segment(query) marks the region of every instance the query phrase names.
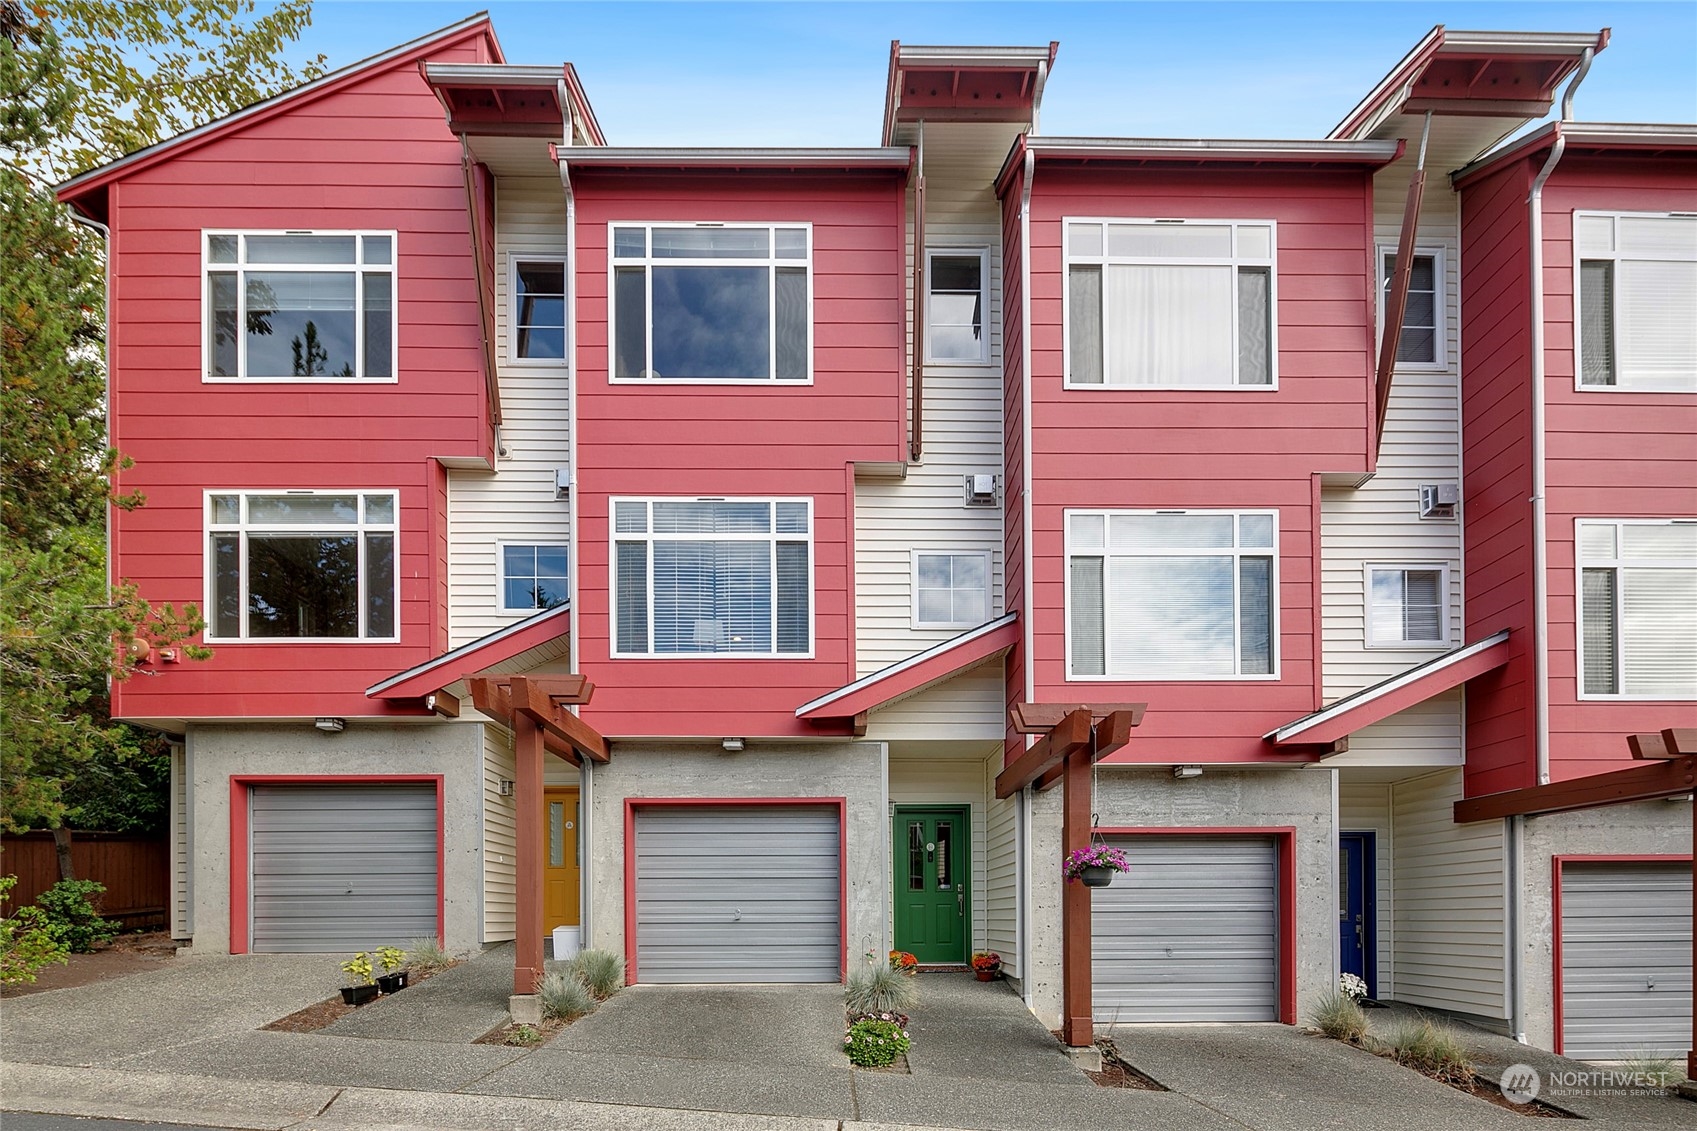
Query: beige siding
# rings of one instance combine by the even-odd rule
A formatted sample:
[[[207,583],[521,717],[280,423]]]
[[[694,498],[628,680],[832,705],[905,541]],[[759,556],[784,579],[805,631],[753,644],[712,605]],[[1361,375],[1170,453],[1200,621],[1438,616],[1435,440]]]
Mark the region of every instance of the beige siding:
[[[1322,503],[1323,665],[1327,703],[1392,676],[1433,656],[1434,649],[1366,647],[1364,564],[1439,563],[1450,566],[1448,644],[1461,644],[1460,519],[1420,519],[1417,492],[1422,483],[1460,482],[1459,433],[1459,308],[1458,199],[1439,176],[1427,182],[1416,247],[1442,251],[1447,365],[1443,369],[1397,367],[1376,476],[1361,488],[1325,490]],[[1408,181],[1404,165],[1380,173],[1375,184],[1377,243],[1395,248]]]
[[[567,372],[564,364],[515,364],[510,356],[512,262],[528,256],[565,259],[566,219],[561,186],[557,180],[503,178],[497,186],[496,225],[496,339],[503,418],[500,433],[506,456],[498,456],[494,473],[456,470],[449,473],[449,558],[450,646],[457,647],[525,616],[500,609],[498,545],[505,542],[566,545],[569,529],[567,501],[555,498],[555,470],[569,465]]]
[[[971,950],[985,950],[987,878],[987,796],[983,762],[973,759],[904,758],[900,744],[891,747],[889,767],[889,796],[891,805],[963,805],[971,807]],[[893,904],[890,913],[893,921]]]
[[[189,811],[189,774],[185,746],[174,742],[170,748],[170,782],[169,803],[170,847],[170,927],[173,939],[193,938],[192,861],[193,857],[191,837],[192,821]]]
[[[1505,987],[1506,883],[1504,834],[1501,821],[1455,824],[1452,806],[1461,796],[1461,771],[1449,770],[1394,784],[1391,788],[1391,814],[1395,838],[1393,857],[1397,1001],[1501,1020],[1507,1016]]]
[[[1390,806],[1390,786],[1383,783],[1351,782],[1347,774],[1340,776],[1338,795],[1338,826],[1340,832],[1374,832],[1374,894],[1376,906],[1375,924],[1376,994],[1380,999],[1395,999],[1394,936],[1393,833]]]
[[[1349,735],[1349,751],[1326,760],[1326,766],[1344,770],[1369,766],[1441,767],[1460,766],[1463,762],[1462,725],[1462,691],[1454,688]]]
[[[1018,944],[1018,865],[1019,843],[1018,798],[996,799],[992,782],[1001,765],[1000,752],[982,765],[986,781],[986,876],[982,892],[985,915],[984,948],[1000,954],[1007,973],[1023,977]]]
[[[483,943],[511,940],[516,936],[516,805],[514,796],[501,796],[500,780],[513,780],[516,775],[516,763],[507,731],[490,723],[483,726],[484,739],[483,806]]]
[[[1003,720],[1004,687],[1002,661],[998,657],[918,694],[908,697],[870,714],[866,739],[875,741],[928,740],[958,741],[969,740],[1000,741],[1005,731]]]

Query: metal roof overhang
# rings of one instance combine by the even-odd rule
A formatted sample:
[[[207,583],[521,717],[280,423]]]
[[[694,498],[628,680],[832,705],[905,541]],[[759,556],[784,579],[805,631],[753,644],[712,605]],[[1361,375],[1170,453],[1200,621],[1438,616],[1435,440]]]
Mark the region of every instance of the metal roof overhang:
[[[1452,184],[1456,187],[1504,163],[1523,158],[1548,148],[1558,137],[1565,138],[1568,152],[1607,153],[1619,152],[1648,157],[1691,154],[1697,151],[1697,124],[1609,123],[1589,123],[1554,121],[1498,149],[1488,153],[1451,174]]]
[[[1067,160],[1093,162],[1263,166],[1271,164],[1305,166],[1352,165],[1376,169],[1395,161],[1405,150],[1401,140],[1260,140],[1050,137],[1025,136],[1015,143],[995,181],[999,192],[1028,151],[1039,160]]]
[[[1040,104],[1043,85],[1058,53],[1058,42],[1051,41],[1047,46],[907,46],[892,40],[881,138],[887,144],[893,140],[898,122],[925,119],[935,121],[1006,121],[1031,123]]]
[[[609,147],[559,146],[554,148],[555,159],[573,168],[657,168],[684,171],[718,169],[735,170],[756,168],[785,169],[813,168],[839,170],[908,170],[912,153],[907,147],[845,148],[640,147]]]
[[[569,62],[559,67],[528,65],[441,63],[421,63],[421,74],[442,103],[452,131],[469,136],[537,137],[563,141],[568,118],[574,129],[573,141],[591,145],[606,144],[573,66]]]

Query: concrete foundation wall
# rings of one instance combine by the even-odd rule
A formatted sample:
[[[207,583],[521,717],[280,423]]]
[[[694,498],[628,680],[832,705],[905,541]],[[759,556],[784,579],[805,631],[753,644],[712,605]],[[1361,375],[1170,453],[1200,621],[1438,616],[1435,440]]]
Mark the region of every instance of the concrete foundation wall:
[[[334,776],[338,775],[439,774],[443,776],[444,830],[444,943],[450,951],[478,947],[482,934],[482,806],[483,728],[476,722],[389,724],[350,720],[343,733],[325,734],[304,720],[289,723],[240,725],[195,724],[188,729],[192,748],[193,951],[204,953],[230,952],[231,841],[231,775]]]
[[[889,830],[886,745],[872,741],[780,746],[753,744],[745,751],[729,755],[714,745],[616,743],[610,763],[595,768],[590,799],[591,837],[588,853],[591,936],[585,944],[625,954],[625,884],[627,860],[624,815],[627,798],[846,798],[848,904],[847,909],[848,965],[862,961],[865,953],[882,954],[888,947]]]
[[[1576,855],[1691,855],[1693,844],[1693,807],[1690,802],[1657,800],[1526,818],[1523,832],[1522,935],[1519,946],[1526,1042],[1547,1051],[1554,1047],[1554,939],[1560,924],[1555,923],[1553,904],[1553,857]]]

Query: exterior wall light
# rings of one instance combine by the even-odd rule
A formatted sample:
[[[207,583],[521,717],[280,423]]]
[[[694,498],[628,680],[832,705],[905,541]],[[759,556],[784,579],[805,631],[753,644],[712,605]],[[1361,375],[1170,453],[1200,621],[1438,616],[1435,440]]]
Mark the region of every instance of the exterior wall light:
[[[724,738],[721,743],[723,750],[732,753],[744,751],[745,746],[745,740],[741,738]]]
[[[1200,777],[1204,771],[1201,765],[1174,765],[1172,769],[1173,777],[1179,780]]]
[[[319,730],[328,734],[341,733],[346,727],[346,719],[331,717],[317,717],[314,722],[314,726]]]

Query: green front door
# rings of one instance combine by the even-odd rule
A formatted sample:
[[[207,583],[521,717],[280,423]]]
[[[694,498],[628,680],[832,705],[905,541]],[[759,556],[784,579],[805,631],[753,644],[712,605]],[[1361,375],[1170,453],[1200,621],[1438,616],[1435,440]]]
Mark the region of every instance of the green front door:
[[[911,952],[922,963],[965,963],[968,957],[970,913],[969,809],[965,807],[904,807],[897,807],[894,822],[894,858],[895,949]]]

